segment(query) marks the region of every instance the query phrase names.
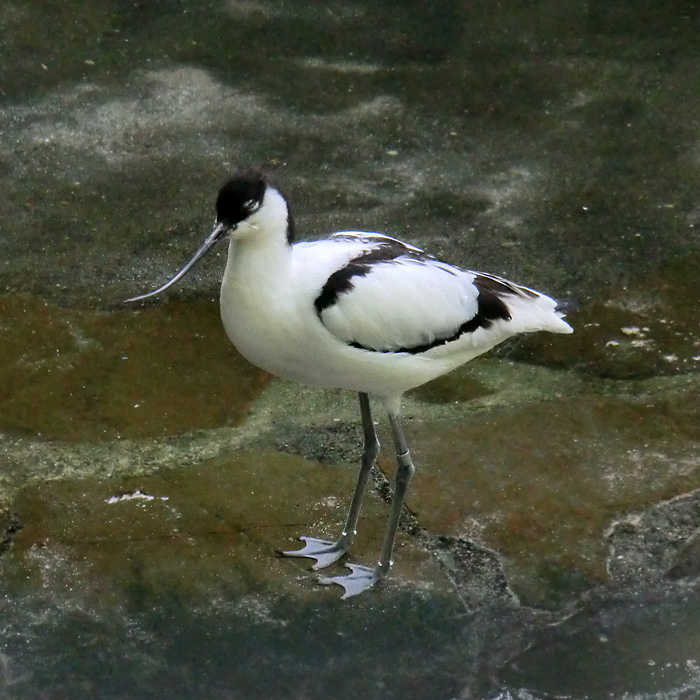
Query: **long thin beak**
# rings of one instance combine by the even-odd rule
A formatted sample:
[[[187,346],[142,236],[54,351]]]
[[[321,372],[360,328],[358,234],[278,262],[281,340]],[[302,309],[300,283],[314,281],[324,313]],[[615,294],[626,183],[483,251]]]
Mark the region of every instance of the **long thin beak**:
[[[170,287],[176,283],[189,272],[202,257],[220,240],[230,227],[220,222],[215,225],[212,232],[205,241],[181,270],[169,281],[154,291],[125,300],[125,303],[142,300],[157,295]]]

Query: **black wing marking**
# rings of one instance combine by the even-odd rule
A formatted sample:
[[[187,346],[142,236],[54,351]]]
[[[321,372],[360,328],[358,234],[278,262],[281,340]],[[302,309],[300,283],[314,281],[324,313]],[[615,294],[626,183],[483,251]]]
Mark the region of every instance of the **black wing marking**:
[[[386,345],[378,339],[369,343],[345,335],[344,340],[348,345],[368,351],[384,353],[404,353],[419,354],[454,341],[465,335],[481,329],[488,329],[497,321],[510,321],[512,317],[508,302],[509,297],[524,297],[532,299],[542,297],[539,293],[496,276],[471,270],[465,271],[437,260],[420,249],[393,238],[377,234],[357,232],[342,232],[334,235],[333,239],[347,239],[356,243],[361,242],[364,246],[353,259],[329,276],[314,302],[316,312],[322,323],[330,321],[323,312],[342,302],[343,298],[353,290],[360,279],[385,266],[394,264],[423,265],[436,268],[454,277],[469,276],[468,284],[472,287],[471,297],[473,301],[465,306],[461,322],[457,314],[452,327],[413,329],[415,341],[411,343]],[[399,315],[394,321],[402,316],[400,301],[395,307]],[[383,288],[385,293],[390,289],[390,285]]]
[[[539,293],[529,288],[514,283],[502,278],[487,273],[471,271],[477,276],[475,283],[482,290],[487,290],[497,295],[506,296],[513,295],[518,296],[523,296],[534,299],[543,296]]]
[[[336,303],[339,297],[353,289],[353,278],[366,276],[372,269],[372,264],[396,262],[400,258],[409,258],[415,261],[422,262],[434,259],[419,249],[392,238],[377,236],[374,240],[367,238],[368,243],[372,243],[373,247],[364,251],[350,261],[345,267],[341,268],[330,275],[314,303],[317,314]],[[357,236],[352,236],[352,240],[357,240]]]

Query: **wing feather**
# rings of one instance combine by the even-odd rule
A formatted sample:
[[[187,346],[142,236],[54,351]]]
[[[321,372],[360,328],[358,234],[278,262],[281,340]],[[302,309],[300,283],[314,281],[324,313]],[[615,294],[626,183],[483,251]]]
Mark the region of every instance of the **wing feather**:
[[[479,345],[496,344],[512,334],[540,330],[568,333],[571,329],[556,311],[556,302],[549,297],[496,276],[459,268],[437,260],[420,249],[390,237],[367,232],[340,232],[325,241],[296,244],[298,264],[304,275],[318,280],[313,302],[317,315],[328,331],[347,344],[372,351],[422,353],[481,331],[491,334],[493,342],[483,337]]]
[[[320,311],[320,318],[329,331],[345,342],[365,348],[385,352],[409,351],[451,338],[463,324],[474,318],[478,312],[478,291],[473,283],[475,275],[430,259],[417,259],[407,256],[401,256],[391,261],[376,262],[366,266],[366,270],[357,269],[360,264],[345,269],[344,285],[333,302]]]

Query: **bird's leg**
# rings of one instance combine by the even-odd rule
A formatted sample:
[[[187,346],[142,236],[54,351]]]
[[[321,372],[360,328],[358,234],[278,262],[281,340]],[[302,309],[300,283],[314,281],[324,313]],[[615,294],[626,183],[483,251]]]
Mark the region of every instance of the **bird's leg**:
[[[353,572],[348,576],[326,577],[319,579],[322,584],[337,584],[342,586],[345,591],[342,600],[354,596],[373,586],[379,581],[386,577],[392,565],[392,556],[395,538],[406,495],[410,482],[415,470],[405,439],[401,426],[398,412],[393,412],[389,414],[394,443],[396,447],[397,469],[394,479],[394,486],[391,507],[384,538],[380,560],[375,568],[360,565],[346,564]]]
[[[359,474],[348,513],[345,525],[340,537],[334,542],[310,537],[300,537],[306,544],[301,550],[280,552],[285,556],[294,557],[306,557],[316,559],[316,563],[311,567],[315,570],[327,567],[342,557],[348,550],[356,533],[361,505],[371,470],[376,461],[379,450],[379,443],[374,426],[368,394],[360,392],[359,397],[364,439],[364,446]]]

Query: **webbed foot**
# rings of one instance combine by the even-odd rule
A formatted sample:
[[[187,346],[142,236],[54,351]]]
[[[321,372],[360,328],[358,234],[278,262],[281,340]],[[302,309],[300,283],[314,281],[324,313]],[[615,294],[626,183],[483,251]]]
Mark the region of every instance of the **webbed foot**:
[[[338,584],[344,588],[344,593],[341,599],[343,600],[357,595],[372,587],[379,581],[385,577],[385,573],[378,567],[374,568],[361,565],[347,563],[345,566],[351,569],[351,574],[345,576],[323,577],[319,577],[319,583],[326,585]]]
[[[305,546],[299,550],[281,551],[280,554],[287,557],[300,557],[316,559],[316,563],[312,567],[313,570],[317,570],[327,567],[339,560],[348,551],[348,546],[342,537],[335,542],[309,537],[303,536],[299,538],[305,542]]]

